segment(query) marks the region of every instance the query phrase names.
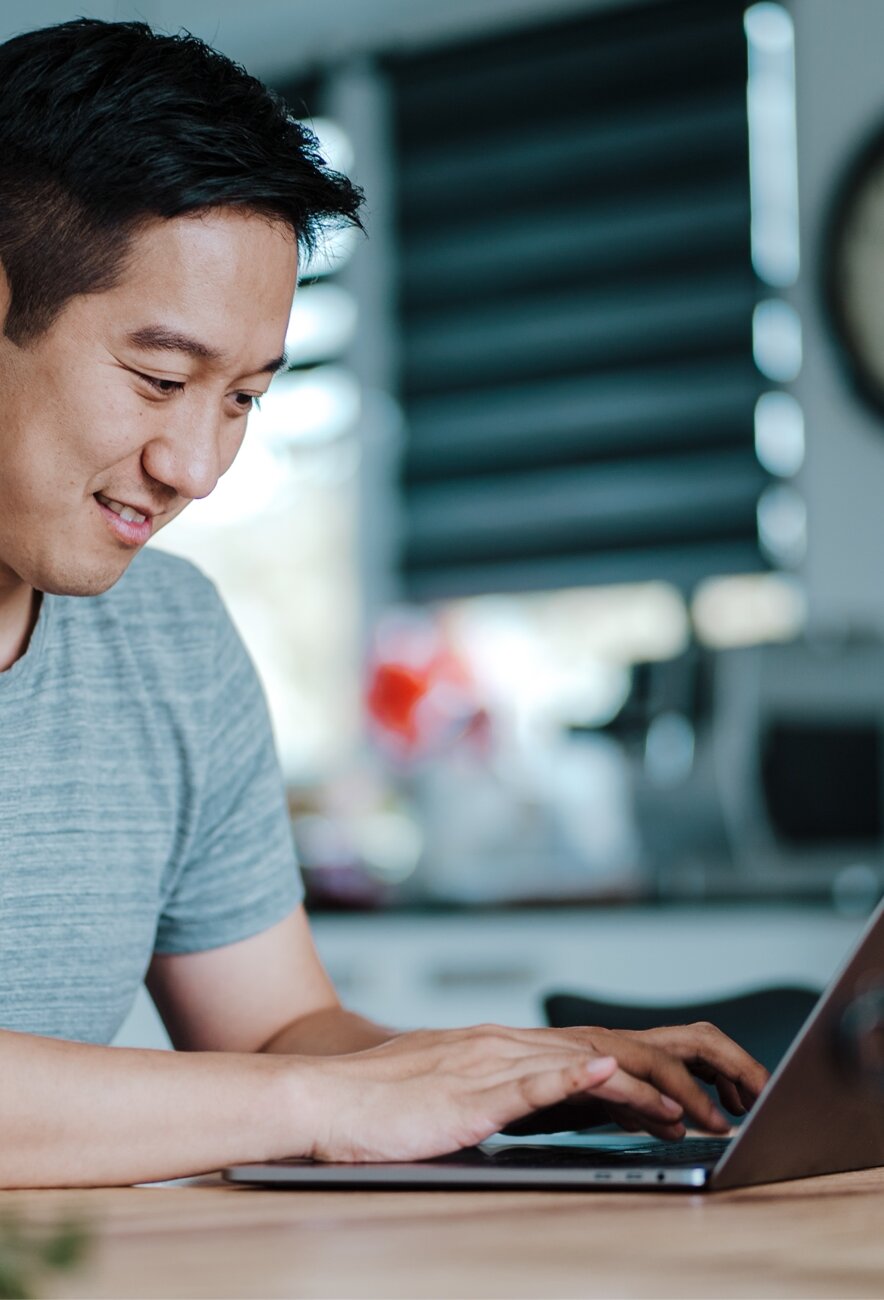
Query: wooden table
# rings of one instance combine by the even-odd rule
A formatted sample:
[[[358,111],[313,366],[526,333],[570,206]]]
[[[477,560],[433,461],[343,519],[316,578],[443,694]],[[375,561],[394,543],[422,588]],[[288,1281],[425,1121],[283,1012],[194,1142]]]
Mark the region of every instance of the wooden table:
[[[17,1209],[33,1224],[50,1222],[72,1212],[91,1221],[97,1239],[90,1257],[79,1273],[49,1280],[42,1294],[57,1297],[500,1297],[509,1300],[524,1297],[884,1297],[884,1168],[712,1195],[657,1193],[272,1191],[223,1185],[217,1176],[152,1186],[114,1189],[0,1192],[0,1210]]]

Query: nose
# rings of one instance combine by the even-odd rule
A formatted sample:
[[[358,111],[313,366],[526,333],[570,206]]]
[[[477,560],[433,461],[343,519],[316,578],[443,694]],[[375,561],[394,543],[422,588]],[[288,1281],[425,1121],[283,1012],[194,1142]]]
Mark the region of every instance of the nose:
[[[162,432],[150,438],[143,448],[142,459],[143,468],[150,477],[175,491],[180,497],[190,500],[205,497],[211,493],[225,467],[221,463],[221,439],[217,414],[206,407],[201,410],[185,412],[183,402],[179,411],[167,413]]]

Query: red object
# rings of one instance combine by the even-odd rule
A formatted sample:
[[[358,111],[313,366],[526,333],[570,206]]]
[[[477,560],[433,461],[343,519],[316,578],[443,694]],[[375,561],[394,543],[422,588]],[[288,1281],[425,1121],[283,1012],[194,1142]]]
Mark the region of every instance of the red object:
[[[417,706],[426,695],[430,685],[430,674],[428,669],[419,670],[400,663],[381,663],[376,666],[367,693],[367,704],[372,717],[384,728],[397,734],[411,744],[416,744],[419,738],[416,714]]]
[[[479,741],[483,727],[475,725],[484,715],[471,674],[467,666],[449,643],[441,629],[428,620],[412,617],[380,627],[376,640],[376,649],[369,666],[366,707],[383,743],[409,758],[443,752],[466,736]]]

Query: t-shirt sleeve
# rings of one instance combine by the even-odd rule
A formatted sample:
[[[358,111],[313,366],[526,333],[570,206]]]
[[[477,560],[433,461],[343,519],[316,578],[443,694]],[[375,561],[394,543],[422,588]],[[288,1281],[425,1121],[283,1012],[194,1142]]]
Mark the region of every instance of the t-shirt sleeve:
[[[192,834],[159,919],[154,949],[158,953],[183,953],[214,948],[255,935],[283,919],[304,899],[304,889],[296,858],[284,787],[265,699],[254,665],[219,597],[213,612],[216,618],[213,687],[203,733],[207,749]]]

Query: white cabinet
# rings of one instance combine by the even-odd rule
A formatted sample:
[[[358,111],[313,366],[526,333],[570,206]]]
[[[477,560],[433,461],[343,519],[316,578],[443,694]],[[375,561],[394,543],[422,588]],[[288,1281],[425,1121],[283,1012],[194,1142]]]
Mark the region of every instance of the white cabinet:
[[[542,1024],[542,996],[551,991],[585,991],[616,1000],[650,1003],[699,1000],[773,983],[795,983],[821,988],[832,974],[862,926],[862,920],[838,917],[829,910],[785,907],[708,907],[643,909],[632,908],[397,916],[393,915],[319,916],[313,921],[317,947],[345,1003],[354,1010],[398,1027],[448,1026],[486,1021],[525,1025]]]

